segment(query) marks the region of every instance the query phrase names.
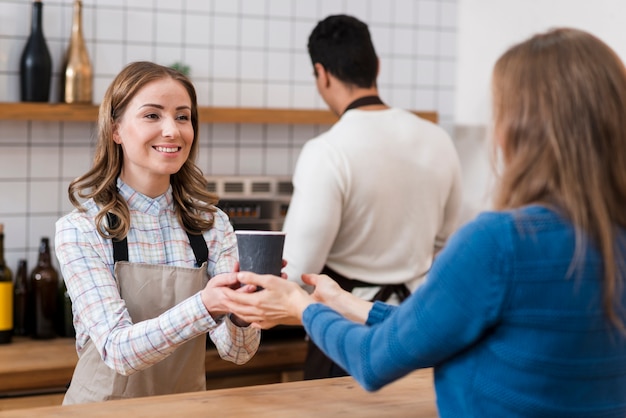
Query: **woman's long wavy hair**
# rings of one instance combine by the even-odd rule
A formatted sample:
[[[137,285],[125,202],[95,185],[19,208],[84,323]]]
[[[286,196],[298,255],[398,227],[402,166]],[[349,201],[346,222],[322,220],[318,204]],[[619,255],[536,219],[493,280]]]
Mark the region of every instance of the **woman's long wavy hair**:
[[[120,239],[126,236],[130,227],[130,213],[127,203],[118,192],[116,183],[124,161],[122,146],[113,141],[113,129],[123,116],[128,104],[143,87],[152,82],[168,78],[179,82],[187,91],[191,100],[191,118],[194,136],[188,159],[177,173],[171,175],[170,179],[176,212],[180,223],[188,233],[198,234],[211,228],[213,224],[213,216],[202,216],[202,212],[214,213],[217,196],[207,190],[207,182],[199,168],[194,164],[198,151],[198,114],[196,93],[192,83],[185,75],[173,69],[149,62],[135,62],[126,66],[116,77],[106,92],[99,109],[97,141],[92,169],[70,183],[68,190],[70,202],[81,211],[85,210],[79,200],[93,198],[100,208],[95,220],[98,231],[103,237]],[[117,216],[119,222],[115,225],[109,225],[104,220],[109,212]]]
[[[495,144],[501,151],[504,167],[494,202],[497,209],[514,208],[534,203],[556,206],[576,227],[576,247],[574,263],[582,261],[585,236],[589,237],[599,250],[603,261],[603,307],[609,319],[620,329],[625,330],[620,296],[624,285],[624,254],[620,252],[617,240],[617,229],[626,225],[626,71],[623,63],[612,49],[596,37],[586,32],[569,28],[559,28],[535,36],[509,49],[496,63],[492,80]]]

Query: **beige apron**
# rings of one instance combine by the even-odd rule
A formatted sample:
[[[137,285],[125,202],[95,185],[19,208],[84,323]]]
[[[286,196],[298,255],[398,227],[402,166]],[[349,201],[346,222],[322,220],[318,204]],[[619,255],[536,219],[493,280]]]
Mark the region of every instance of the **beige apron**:
[[[178,347],[170,356],[146,369],[127,376],[120,375],[104,363],[91,340],[89,340],[79,359],[70,385],[64,399],[63,404],[74,404],[127,398],[206,390],[205,367],[206,333]],[[203,289],[208,281],[207,267],[205,262],[200,268],[190,268],[161,265],[138,264],[121,261],[115,263],[115,275],[121,295],[125,302],[133,323],[154,318]]]

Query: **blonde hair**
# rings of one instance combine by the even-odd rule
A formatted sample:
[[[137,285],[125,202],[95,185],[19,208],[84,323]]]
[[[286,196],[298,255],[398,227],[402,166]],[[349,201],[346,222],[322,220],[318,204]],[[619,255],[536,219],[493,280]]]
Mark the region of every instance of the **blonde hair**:
[[[533,203],[554,206],[576,226],[576,249],[573,263],[582,261],[585,235],[589,237],[599,250],[603,261],[603,306],[610,321],[623,330],[624,324],[618,313],[622,308],[618,298],[623,288],[623,257],[617,244],[616,228],[626,226],[626,109],[626,71],[622,62],[612,49],[591,34],[576,29],[560,28],[535,36],[509,49],[496,63],[493,74],[493,102],[495,142],[500,145],[505,164],[494,202],[497,209],[513,208]]]
[[[79,200],[93,198],[100,208],[95,220],[98,231],[103,237],[120,239],[126,236],[130,227],[130,213],[127,203],[117,191],[117,179],[121,171],[124,157],[122,147],[113,141],[113,128],[123,115],[129,102],[146,84],[158,80],[170,78],[180,83],[187,91],[191,100],[191,121],[194,133],[194,137],[189,156],[179,171],[170,177],[176,211],[180,224],[190,233],[198,234],[211,228],[213,224],[213,216],[206,218],[201,212],[214,213],[217,196],[207,191],[207,182],[199,168],[194,164],[198,151],[198,115],[196,94],[192,82],[181,73],[173,69],[149,62],[135,62],[126,66],[116,77],[107,90],[100,106],[99,111],[97,141],[92,168],[86,173],[70,183],[68,190],[70,202],[80,210],[85,211]],[[109,211],[119,218],[118,225],[110,226],[103,221]]]

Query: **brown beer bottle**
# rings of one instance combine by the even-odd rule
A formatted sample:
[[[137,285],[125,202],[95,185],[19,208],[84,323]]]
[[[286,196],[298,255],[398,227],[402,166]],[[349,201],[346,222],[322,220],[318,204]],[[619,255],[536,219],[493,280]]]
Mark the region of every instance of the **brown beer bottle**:
[[[59,285],[59,279],[57,271],[52,267],[51,260],[49,242],[49,238],[43,237],[41,240],[37,265],[31,273],[32,296],[34,303],[34,324],[33,337],[37,339],[46,339],[55,337],[55,323],[57,315],[57,297]]]
[[[60,286],[58,290],[58,297],[57,304],[58,302],[57,321],[57,335],[61,337],[75,337],[75,331],[73,323],[72,305],[65,282],[61,277],[60,282]]]
[[[30,292],[27,274],[27,260],[21,258],[18,262],[18,266],[15,278],[14,287],[14,296],[13,300],[14,310],[14,335],[19,336],[25,336],[31,333],[30,328],[32,324],[32,310],[30,306]]]
[[[4,256],[4,225],[0,223],[0,344],[6,344],[11,342],[13,331],[13,287],[12,272],[6,264]]]

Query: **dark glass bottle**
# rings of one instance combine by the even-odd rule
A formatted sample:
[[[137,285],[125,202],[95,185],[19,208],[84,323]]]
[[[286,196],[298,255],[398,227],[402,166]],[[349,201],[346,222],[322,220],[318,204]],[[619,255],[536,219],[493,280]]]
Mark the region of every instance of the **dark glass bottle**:
[[[52,69],[52,62],[50,53],[43,34],[42,15],[42,5],[41,1],[34,1],[32,11],[31,32],[21,56],[20,63],[20,89],[22,101],[37,102],[46,102],[49,100]]]
[[[57,335],[64,337],[75,337],[75,330],[73,324],[72,304],[64,280],[61,280],[61,284],[59,288],[58,297],[57,327]]]
[[[49,242],[49,238],[43,237],[41,240],[37,265],[31,273],[31,280],[33,296],[35,317],[34,324],[33,337],[39,339],[53,338],[56,336],[55,325],[57,314],[57,297],[59,285],[59,279],[57,271],[52,267],[51,260]]]
[[[14,287],[14,295],[13,299],[14,309],[14,335],[19,336],[23,336],[30,335],[30,324],[32,324],[32,310],[30,307],[30,292],[27,274],[27,261],[21,258],[18,262],[18,266],[15,278]]]
[[[6,264],[4,256],[4,225],[0,223],[0,344],[6,344],[11,342],[13,331],[13,287],[12,272]]]

